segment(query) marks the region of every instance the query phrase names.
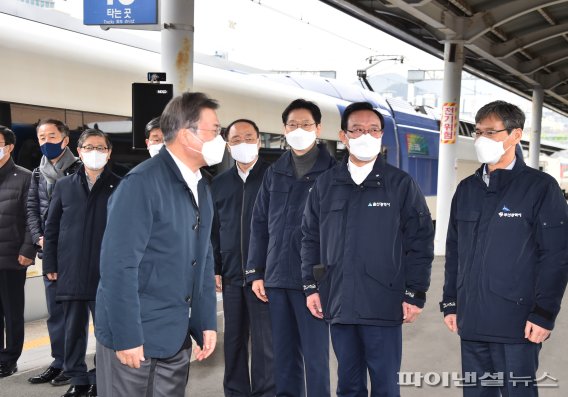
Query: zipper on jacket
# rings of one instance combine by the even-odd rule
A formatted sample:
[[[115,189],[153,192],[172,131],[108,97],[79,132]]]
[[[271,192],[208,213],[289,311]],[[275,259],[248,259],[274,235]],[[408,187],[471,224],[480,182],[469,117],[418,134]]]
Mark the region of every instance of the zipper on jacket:
[[[243,222],[245,202],[245,195],[246,191],[245,189],[246,181],[243,181],[242,188],[242,201],[241,205],[240,224],[240,237],[241,259],[241,269],[243,280],[243,285],[241,286],[245,287],[246,285],[246,276],[244,260],[244,247],[243,234],[244,236],[243,229]]]

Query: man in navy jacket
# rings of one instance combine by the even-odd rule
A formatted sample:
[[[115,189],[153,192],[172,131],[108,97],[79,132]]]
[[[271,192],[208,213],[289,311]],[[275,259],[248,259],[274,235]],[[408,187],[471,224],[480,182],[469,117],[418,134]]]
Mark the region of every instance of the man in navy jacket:
[[[109,170],[106,164],[111,155],[112,147],[110,140],[102,131],[87,128],[80,136],[78,142],[78,152],[84,165],[75,174],[61,178],[54,187],[45,227],[44,242],[43,272],[49,280],[57,284],[55,300],[62,306],[64,314],[65,333],[64,350],[64,375],[71,378],[71,386],[63,397],[96,396],[95,370],[87,371],[85,360],[88,339],[89,311],[96,324],[95,303],[96,293],[99,280],[99,267],[101,243],[106,225],[108,200],[120,182],[120,178]]]
[[[429,285],[433,250],[433,224],[423,195],[417,185],[408,174],[386,163],[380,154],[383,123],[383,116],[368,103],[359,101],[348,106],[342,114],[340,138],[350,152],[342,162],[320,176],[310,194],[306,205],[302,226],[302,274],[307,306],[315,318],[322,318],[330,323],[331,339],[338,363],[338,396],[367,396],[367,370],[372,381],[371,396],[399,396],[398,373],[401,365],[402,339],[401,323],[412,323],[421,312]]]
[[[97,294],[97,321],[95,331],[97,339],[97,379],[99,392],[106,397],[154,395],[183,396],[186,387],[191,351],[191,335],[199,346],[195,351],[197,360],[203,360],[213,352],[216,342],[216,301],[213,256],[210,240],[213,206],[209,187],[201,177],[199,167],[219,163],[224,155],[225,143],[219,135],[221,129],[216,113],[217,103],[201,93],[185,93],[170,100],[161,116],[160,125],[164,135],[165,145],[158,154],[136,167],[125,177],[109,202],[107,228],[103,239],[101,257],[101,278]]]
[[[515,148],[522,136],[525,118],[523,113],[517,106],[501,101],[496,101],[483,106],[476,115],[475,146],[477,156],[482,165],[475,174],[463,180],[458,186],[452,202],[446,247],[445,282],[441,307],[447,327],[461,336],[462,371],[469,377],[471,385],[464,388],[464,396],[499,396],[500,390],[503,395],[520,396],[537,396],[538,392],[535,382],[539,352],[544,341],[549,337],[559,311],[568,276],[568,206],[556,181],[549,175],[526,166],[521,156],[515,154]],[[480,377],[490,373],[498,387],[484,387]]]
[[[300,251],[301,239],[301,218],[308,194],[318,176],[334,165],[335,161],[323,145],[316,145],[315,140],[321,129],[321,111],[314,103],[301,99],[292,102],[282,113],[286,139],[292,149],[286,152],[267,170],[254,207],[251,225],[251,236],[247,270],[247,281],[252,282],[252,290],[259,299],[269,304],[273,336],[274,370],[277,396],[303,397],[306,393],[304,383],[309,397],[325,397],[330,395],[329,376],[329,331],[325,322],[310,315],[306,307],[302,288]]]
[[[268,164],[259,159],[260,135],[257,125],[252,120],[240,119],[230,123],[226,130],[226,138],[231,156],[235,161],[235,166],[214,178],[211,188],[216,212],[212,234],[217,290],[222,291],[225,323],[224,344],[225,367],[223,384],[226,396],[240,396],[269,397],[274,396],[274,380],[272,368],[272,339],[268,304],[257,299],[245,280],[245,270],[248,254],[250,235],[250,225],[254,203]],[[251,368],[249,373],[249,336],[251,343]]]

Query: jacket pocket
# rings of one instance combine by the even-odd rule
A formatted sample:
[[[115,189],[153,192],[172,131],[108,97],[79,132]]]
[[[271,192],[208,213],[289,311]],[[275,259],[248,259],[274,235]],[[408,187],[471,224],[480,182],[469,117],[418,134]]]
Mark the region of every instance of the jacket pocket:
[[[327,242],[327,245],[322,244],[320,249],[322,263],[330,266],[335,265],[341,262],[343,254],[346,212],[345,208],[347,201],[346,199],[336,199],[324,204],[322,203],[320,219],[320,242]]]
[[[458,210],[456,214],[456,219],[458,234],[458,257],[460,258],[458,262],[457,283],[458,289],[463,283],[466,271],[466,266],[469,266],[470,262],[472,261],[471,254],[475,249],[477,234],[478,223],[480,216],[480,212],[476,211]]]

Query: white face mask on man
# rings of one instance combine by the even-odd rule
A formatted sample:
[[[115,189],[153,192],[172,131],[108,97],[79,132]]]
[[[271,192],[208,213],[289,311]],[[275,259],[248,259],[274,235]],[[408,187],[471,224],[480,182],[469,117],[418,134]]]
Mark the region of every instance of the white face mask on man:
[[[242,164],[248,164],[255,160],[258,155],[258,145],[249,143],[241,143],[230,147],[230,153],[233,159],[238,162]]]
[[[201,151],[196,150],[189,146],[187,148],[194,151],[202,154],[204,160],[208,166],[212,166],[217,164],[221,162],[223,158],[225,150],[226,143],[220,135],[218,135],[212,140],[204,142],[195,134],[188,132],[193,136],[201,142],[202,142],[202,146]]]
[[[501,158],[507,150],[514,146],[511,146],[506,149],[504,147],[504,141],[496,141],[492,139],[482,136],[481,136],[475,140],[474,145],[476,152],[477,157],[479,162],[481,163],[493,165],[499,162]]]
[[[96,150],[93,150],[89,152],[82,152],[82,159],[85,166],[86,167],[91,170],[99,170],[103,168],[106,164],[108,160],[107,157],[107,153],[101,153]]]
[[[293,149],[298,150],[304,150],[308,148],[313,144],[316,139],[316,131],[308,131],[301,128],[298,128],[295,130],[287,133],[285,136],[287,142]]]
[[[156,144],[152,144],[148,146],[148,150],[151,157],[153,157],[158,154],[161,149],[164,145],[164,143],[160,143]]]
[[[348,138],[349,148],[349,152],[359,160],[362,161],[370,161],[374,159],[380,152],[382,143],[382,137],[375,138],[369,134],[364,134],[357,138]]]

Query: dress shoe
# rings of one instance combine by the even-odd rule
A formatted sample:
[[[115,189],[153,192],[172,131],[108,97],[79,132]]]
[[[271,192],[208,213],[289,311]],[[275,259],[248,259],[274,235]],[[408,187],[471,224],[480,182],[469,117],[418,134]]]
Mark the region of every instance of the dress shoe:
[[[33,384],[38,384],[47,383],[51,381],[62,373],[63,371],[62,369],[49,366],[45,371],[40,374],[35,376],[28,379],[28,383],[29,382]]]
[[[4,362],[0,362],[0,378],[5,377],[11,376],[13,374],[18,370],[16,362],[10,362],[2,361]]]
[[[90,385],[71,385],[71,386],[67,391],[62,397],[86,397],[88,392],[90,388]]]
[[[90,385],[90,387],[88,391],[86,396],[89,397],[97,397],[97,389],[96,385]]]
[[[55,377],[55,378],[50,381],[50,384],[54,386],[60,386],[67,385],[71,382],[70,381],[71,378],[65,375],[63,371],[61,371],[61,373]]]

